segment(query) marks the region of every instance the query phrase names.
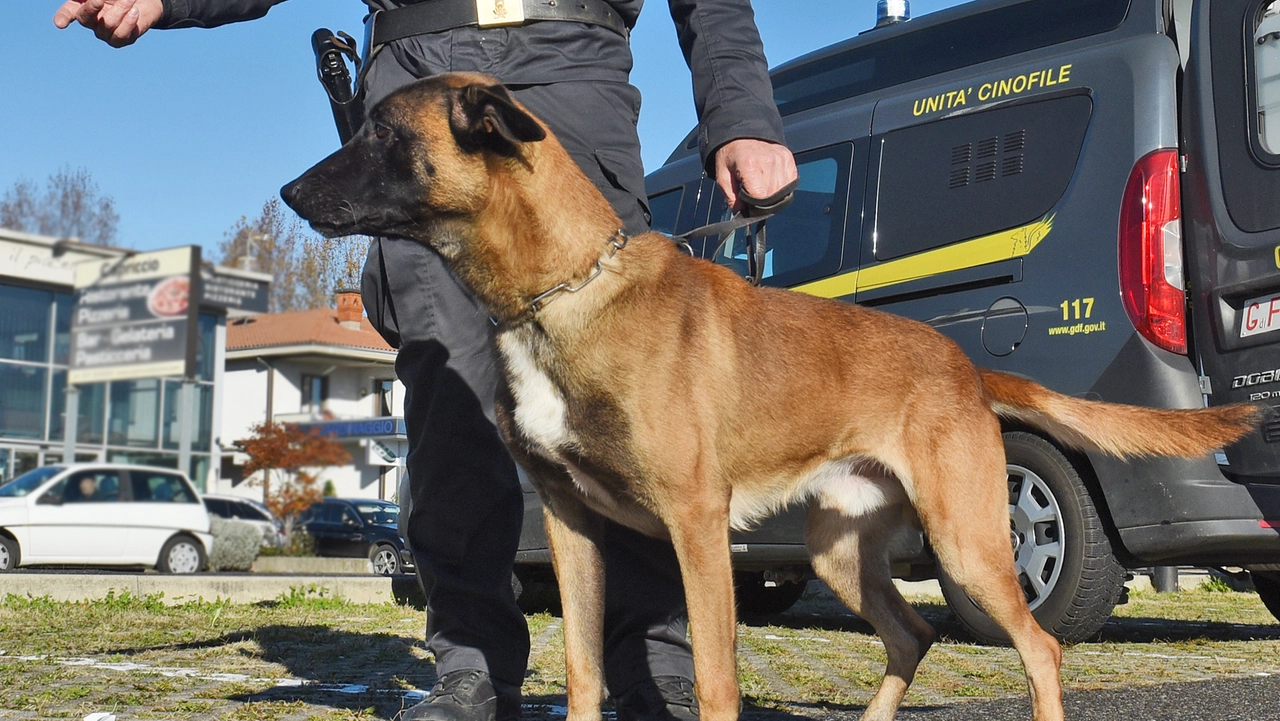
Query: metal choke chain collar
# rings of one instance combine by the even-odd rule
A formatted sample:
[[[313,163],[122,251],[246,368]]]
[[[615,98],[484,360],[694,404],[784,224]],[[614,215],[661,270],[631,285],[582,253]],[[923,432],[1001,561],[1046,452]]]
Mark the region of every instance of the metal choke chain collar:
[[[581,290],[595,279],[600,276],[603,271],[602,262],[612,258],[627,245],[630,239],[624,230],[620,228],[613,233],[607,241],[609,246],[605,255],[597,259],[589,276],[579,283],[575,285],[569,282],[563,282],[534,297],[529,304],[529,315],[536,314],[560,293],[575,293]]]

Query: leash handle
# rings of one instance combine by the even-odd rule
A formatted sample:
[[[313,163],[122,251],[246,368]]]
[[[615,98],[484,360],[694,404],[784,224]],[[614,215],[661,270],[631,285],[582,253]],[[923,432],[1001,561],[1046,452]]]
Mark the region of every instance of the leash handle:
[[[743,189],[739,188],[739,198],[746,207],[744,213],[751,217],[759,217],[765,214],[773,215],[785,209],[792,201],[800,179],[797,177],[772,195],[758,199],[750,195]]]
[[[738,229],[747,228],[748,251],[747,256],[748,274],[745,279],[753,286],[759,286],[762,279],[767,251],[766,234],[766,221],[786,208],[792,202],[799,182],[797,178],[772,195],[759,199],[742,192],[740,198],[745,206],[743,211],[735,213],[727,220],[707,224],[678,235],[673,235],[671,239],[693,254],[688,239],[714,236],[718,236],[718,243],[711,257],[715,258]]]

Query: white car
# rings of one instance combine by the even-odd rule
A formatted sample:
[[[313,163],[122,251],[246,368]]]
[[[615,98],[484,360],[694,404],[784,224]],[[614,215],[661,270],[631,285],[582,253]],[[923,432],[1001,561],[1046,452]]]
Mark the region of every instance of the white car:
[[[262,545],[270,547],[282,547],[287,540],[284,535],[283,524],[261,503],[256,500],[234,496],[206,495],[201,497],[204,504],[211,516],[248,523],[258,529],[262,534]]]
[[[70,466],[48,466],[29,472],[0,487],[0,573],[22,566],[45,564],[105,566],[120,565],[145,565],[166,573],[194,573],[204,569],[212,540],[209,516],[196,490],[184,475],[171,469],[115,464],[78,464]]]

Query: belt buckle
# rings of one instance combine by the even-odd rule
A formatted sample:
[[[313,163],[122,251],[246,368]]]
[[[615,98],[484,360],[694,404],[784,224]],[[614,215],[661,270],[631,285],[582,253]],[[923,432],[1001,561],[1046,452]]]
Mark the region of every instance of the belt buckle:
[[[524,24],[525,18],[523,0],[475,0],[478,24],[482,28]]]

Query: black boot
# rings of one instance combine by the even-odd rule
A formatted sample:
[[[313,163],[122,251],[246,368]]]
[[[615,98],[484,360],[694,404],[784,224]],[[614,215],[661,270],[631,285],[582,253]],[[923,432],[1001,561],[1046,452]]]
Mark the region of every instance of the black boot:
[[[488,674],[479,669],[461,669],[442,675],[425,700],[405,711],[400,717],[402,721],[514,721],[519,718],[520,703],[518,691],[498,693]]]
[[[679,676],[656,676],[650,681],[642,682],[613,698],[618,721],[698,721],[699,713],[693,680]]]

